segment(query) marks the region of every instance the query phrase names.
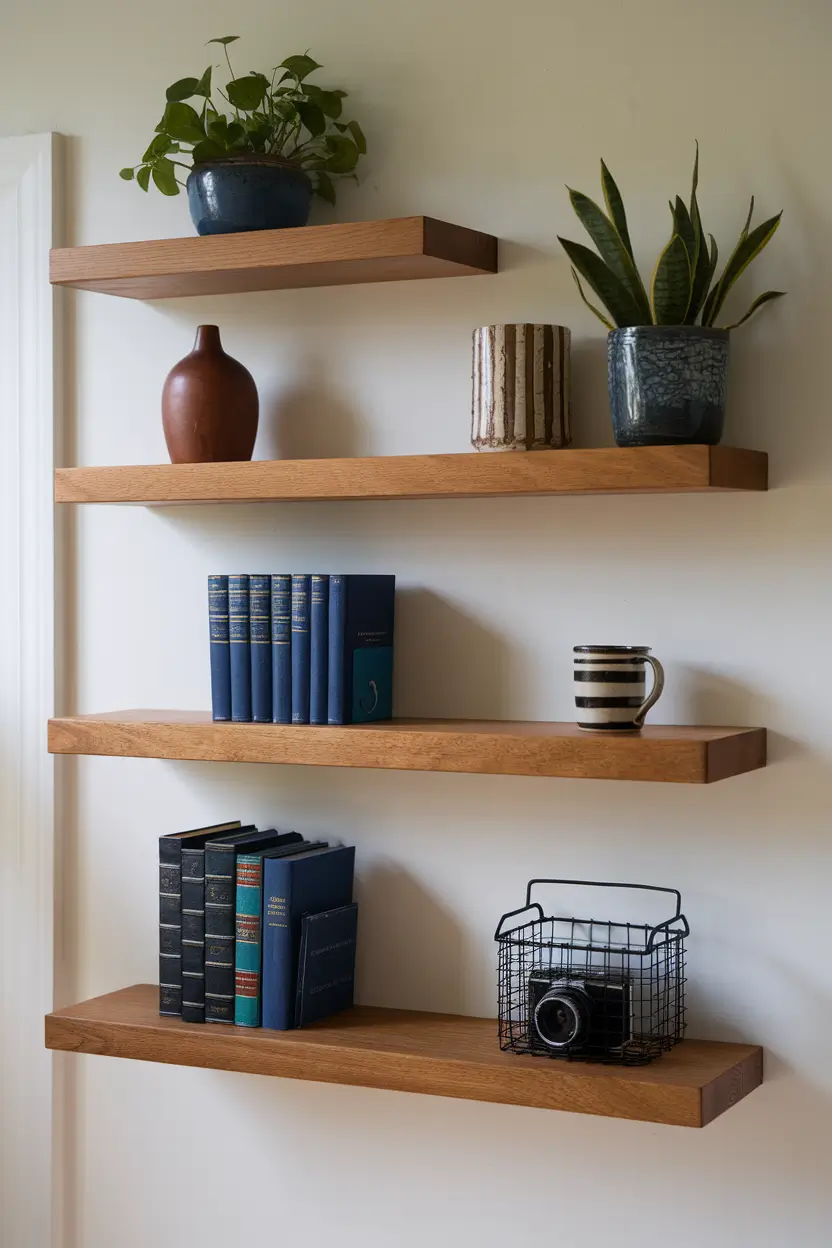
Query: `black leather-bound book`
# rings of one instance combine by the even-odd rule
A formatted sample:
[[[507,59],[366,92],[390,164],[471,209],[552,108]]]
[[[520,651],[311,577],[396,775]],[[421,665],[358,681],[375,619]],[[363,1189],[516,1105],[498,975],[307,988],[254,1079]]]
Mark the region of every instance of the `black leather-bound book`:
[[[281,833],[274,829],[262,831],[244,829],[229,835],[210,839],[204,846],[205,893],[204,898],[204,1016],[206,1022],[234,1024],[235,990],[235,939],[236,853],[248,853],[260,849],[293,846],[304,839],[297,832]]]
[[[200,843],[211,835],[240,828],[238,820],[205,828],[163,835],[159,839],[159,1014],[180,1015],[182,1002],[181,856],[183,846]]]
[[[205,1023],[205,846],[210,839],[223,834],[222,829],[214,829],[205,835],[186,842],[181,850],[181,891],[182,1003],[181,1014],[183,1021]],[[235,826],[241,834],[256,832],[255,825],[242,826],[238,822]]]
[[[354,903],[314,914],[304,915],[302,922],[294,1026],[300,1028],[353,1006],[358,906]]]

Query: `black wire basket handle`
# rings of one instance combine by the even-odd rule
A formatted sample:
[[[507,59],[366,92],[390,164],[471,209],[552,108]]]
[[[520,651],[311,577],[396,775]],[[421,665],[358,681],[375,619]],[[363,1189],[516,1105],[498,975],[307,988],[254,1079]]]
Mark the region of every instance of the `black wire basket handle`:
[[[669,933],[674,924],[679,923],[678,935],[689,936],[690,930],[686,917],[681,913],[681,895],[679,890],[653,885],[540,877],[530,880],[527,885],[525,906],[505,913],[499,921],[495,934],[495,942],[508,933],[502,929],[506,920],[535,909],[541,922],[544,918],[544,912],[539,902],[531,902],[532,892],[535,885],[563,885],[573,887],[608,888],[634,890],[662,893],[674,897],[676,901],[675,912],[671,917],[654,926],[650,930],[646,948],[647,953],[651,951],[660,932],[665,931]],[[515,924],[510,931],[525,924]]]

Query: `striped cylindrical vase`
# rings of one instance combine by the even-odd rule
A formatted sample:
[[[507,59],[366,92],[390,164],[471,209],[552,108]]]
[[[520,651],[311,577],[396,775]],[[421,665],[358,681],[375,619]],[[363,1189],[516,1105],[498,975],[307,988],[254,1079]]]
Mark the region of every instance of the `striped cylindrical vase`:
[[[473,334],[473,386],[471,442],[478,451],[524,450],[565,447],[571,442],[569,395],[569,372],[570,330],[564,326],[536,324],[506,324],[477,328]]]

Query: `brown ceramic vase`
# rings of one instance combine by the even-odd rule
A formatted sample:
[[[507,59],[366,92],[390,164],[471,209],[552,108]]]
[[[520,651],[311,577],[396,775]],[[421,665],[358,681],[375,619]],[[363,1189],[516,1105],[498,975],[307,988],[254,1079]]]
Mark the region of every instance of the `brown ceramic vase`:
[[[165,381],[162,398],[163,427],[169,455],[172,463],[189,463],[251,460],[257,431],[259,403],[255,382],[246,368],[223,351],[217,325],[198,326],[194,349],[171,370]]]

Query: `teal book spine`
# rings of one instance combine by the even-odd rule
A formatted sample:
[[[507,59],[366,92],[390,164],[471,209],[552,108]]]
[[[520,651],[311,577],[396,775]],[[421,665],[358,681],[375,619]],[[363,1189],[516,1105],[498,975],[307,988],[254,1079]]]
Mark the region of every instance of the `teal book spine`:
[[[271,645],[271,575],[251,574],[250,579],[250,631],[252,720],[256,723],[272,723],[272,668]]]
[[[251,684],[250,605],[250,576],[244,575],[229,575],[229,620],[231,708],[233,722],[250,722],[252,717]]]
[[[261,1010],[261,919],[262,897],[262,854],[238,854],[236,868],[236,914],[234,1023],[239,1026],[259,1027]]]

